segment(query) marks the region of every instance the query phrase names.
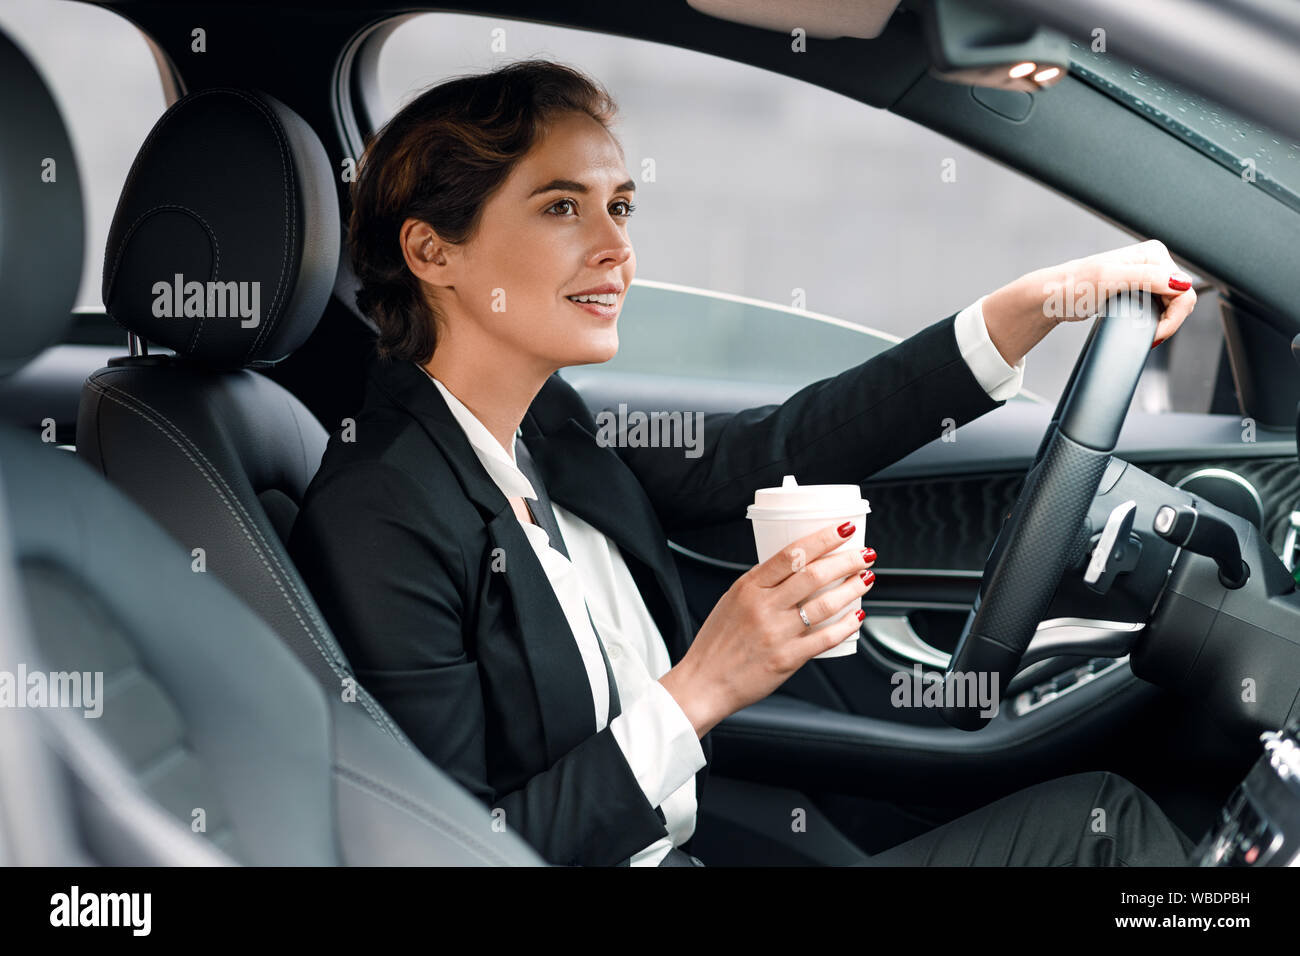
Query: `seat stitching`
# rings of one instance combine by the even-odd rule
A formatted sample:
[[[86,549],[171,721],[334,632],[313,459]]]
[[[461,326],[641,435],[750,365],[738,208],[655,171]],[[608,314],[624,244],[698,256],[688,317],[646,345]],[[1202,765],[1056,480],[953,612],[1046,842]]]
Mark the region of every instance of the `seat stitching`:
[[[355,675],[342,666],[342,662],[328,653],[299,613],[299,609],[285,592],[284,584],[288,584],[303,608],[308,607],[296,585],[286,573],[283,582],[266,561],[268,553],[283,575],[283,569],[276,554],[268,547],[264,551],[249,533],[249,525],[258,538],[265,544],[260,531],[227,484],[226,488],[234,502],[249,519],[247,525],[212,479],[213,474],[225,486],[224,477],[213,468],[201,451],[160,412],[141,400],[110,386],[91,380],[87,385],[141,417],[176,444],[213,488],[239,524],[241,529],[266,568],[289,607],[318,652],[338,678],[356,680]],[[358,684],[357,689],[362,692],[357,696],[367,713],[405,746],[410,746],[402,736],[396,732],[391,718],[384,712],[372,707],[373,697]],[[133,407],[126,401],[114,396],[110,391],[142,405],[161,418],[178,434],[173,435],[138,409]],[[181,441],[187,443],[209,468],[210,474],[191,456]]]
[[[210,88],[187,95],[169,106],[167,110],[151,130],[136,155],[122,191],[123,196],[127,193],[137,176],[142,159],[155,138],[176,114],[180,106],[208,95],[216,94],[231,91],[225,88]]]
[[[284,227],[285,237],[283,243],[282,262],[275,292],[268,310],[274,318],[270,322],[263,323],[244,357],[246,363],[261,345],[272,327],[281,316],[276,316],[275,307],[281,296],[289,268],[290,252],[296,237],[296,207],[290,203],[290,194],[295,191],[292,179],[292,165],[285,159],[289,154],[287,143],[277,119],[267,106],[258,100],[238,90],[228,88],[227,92],[244,100],[254,106],[266,121],[274,134],[279,149],[282,168],[282,195],[284,203]]]
[[[122,195],[126,195],[137,176],[144,157],[153,141],[162,130],[174,117],[182,102],[186,104],[205,96],[231,91],[224,88],[210,88],[190,94],[171,105],[151,130],[136,155],[122,191]],[[109,288],[112,289],[112,281],[115,276],[116,270],[116,264],[110,275]],[[121,249],[119,248],[118,258],[120,259]]]
[[[226,490],[249,519],[247,524],[213,479],[214,475],[222,485],[226,484],[224,478],[207,460],[201,451],[164,415],[145,402],[112,386],[90,379],[86,385],[133,412],[153,426],[177,446],[210,485],[236,521],[255,552],[266,568],[289,608],[323,659],[340,680],[356,676],[344,668],[341,662],[327,651],[300,614],[298,607],[285,590],[286,582],[300,603],[305,604],[296,586],[279,565],[278,557],[268,548],[264,549],[265,541],[260,545],[249,532],[249,524],[258,538],[262,538],[260,531],[227,484]],[[368,714],[403,744],[409,746],[401,736],[393,732],[391,718],[386,720],[370,706],[370,694],[357,696]],[[169,425],[175,434],[171,433],[129,402],[138,402]],[[207,471],[190,452],[191,448],[207,466]],[[278,567],[273,569],[266,559],[268,554]]]
[[[99,391],[106,397],[122,405],[141,417],[176,444],[213,488],[236,520],[266,568],[296,619],[337,678],[356,678],[337,658],[328,653],[299,613],[299,609],[285,592],[284,583],[289,585],[302,607],[308,607],[296,585],[286,573],[283,582],[267,562],[267,554],[276,563],[277,569],[284,573],[277,555],[268,547],[264,551],[249,533],[249,526],[265,546],[265,540],[257,527],[218,471],[213,468],[201,451],[164,415],[142,400],[121,391],[115,387],[91,380],[86,384]],[[410,746],[394,728],[394,724],[386,713],[372,708],[373,697],[358,684],[358,689],[362,691],[358,698],[366,712],[405,746]],[[177,433],[173,435],[138,409],[131,406],[129,401],[136,401],[164,420]],[[234,502],[249,520],[247,525],[212,479],[213,475],[225,486]],[[208,467],[208,472],[197,462],[181,442],[187,443]],[[109,391],[114,392],[128,400],[116,397]]]
[[[87,381],[88,386],[97,390],[107,398],[116,402],[139,416],[154,427],[176,445],[192,463],[213,489],[231,514],[238,522],[243,533],[258,554],[267,570],[273,572],[282,568],[272,569],[263,553],[263,546],[266,542],[262,537],[259,529],[254,525],[252,530],[261,541],[255,541],[243,519],[236,511],[226,496],[213,480],[213,475],[208,473],[194,458],[190,453],[191,449],[200,457],[204,459],[204,464],[215,473],[215,471],[200,450],[185,436],[177,430],[178,434],[174,436],[138,408],[132,406],[131,402],[137,402],[168,424],[173,429],[177,428],[164,415],[145,402],[118,389],[114,386],[105,385],[97,381]],[[313,639],[316,640],[298,613],[296,608],[291,608],[299,622]],[[289,598],[277,575],[275,580],[283,596]],[[217,471],[214,476],[225,486],[224,478]],[[295,597],[302,598],[296,592],[296,587],[291,582],[287,582],[295,592]],[[247,513],[236,497],[234,504]],[[230,493],[231,497],[235,497],[232,489],[227,485],[225,491]],[[271,554],[272,559],[279,565],[278,558]],[[332,666],[335,661],[326,655]],[[186,448],[182,442],[189,444],[191,448]]]
[[[284,206],[284,238],[282,244],[282,259],[275,291],[268,309],[271,318],[262,324],[244,356],[244,364],[248,362],[281,316],[276,316],[276,305],[280,301],[289,267],[290,253],[296,234],[295,210],[289,199],[293,186],[290,167],[286,160],[287,143],[273,114],[265,104],[239,90],[225,89],[220,91],[241,99],[253,106],[267,123],[275,137],[280,156],[282,170],[282,194]]]
[[[395,789],[391,786],[340,762],[336,762],[333,767],[340,776],[386,800],[428,826],[448,832],[466,844],[468,849],[475,851],[485,861],[503,865],[511,865],[510,861],[490,848],[449,817]]]
[[[146,219],[156,212],[164,210],[181,210],[195,217],[203,226],[213,245],[214,255],[213,281],[218,280],[220,273],[220,254],[219,241],[213,228],[200,213],[182,204],[176,203],[167,203],[154,206],[139,215],[126,230],[120,243],[109,277],[109,288],[112,289],[121,258],[133,234]],[[201,332],[205,317],[202,313],[198,316],[199,321],[191,338],[188,348],[192,352]]]
[[[127,194],[135,178],[142,160],[152,142],[171,118],[176,107],[183,102],[187,104],[206,95],[223,94],[233,95],[253,105],[268,123],[276,138],[282,165],[283,194],[285,209],[285,240],[283,246],[281,269],[269,311],[274,315],[274,308],[284,286],[292,243],[291,238],[296,237],[296,228],[291,221],[294,210],[289,201],[290,177],[285,159],[287,147],[282,133],[268,108],[258,100],[237,89],[229,88],[213,88],[196,92],[173,104],[150,132],[133,163],[123,190],[123,195]],[[275,323],[274,320],[263,324],[245,356],[245,362],[251,356]],[[125,238],[119,246],[108,286],[111,290],[118,263],[125,247]]]
[[[197,446],[192,443],[184,433],[161,412],[143,400],[119,389],[115,386],[104,384],[98,381],[94,381],[87,384],[103,391],[107,397],[115,401],[149,421],[149,417],[138,409],[131,406],[132,402],[137,403],[159,418],[169,426],[176,434],[171,434],[155,422],[150,421],[151,424],[181,448],[204,476],[207,481],[218,493],[229,510],[237,518],[241,517],[235,511],[230,502],[213,481],[213,477],[219,480],[236,504],[247,516],[248,513],[218,470],[213,467],[211,463]],[[258,548],[261,557],[263,547],[267,544],[259,529],[252,523],[250,515],[251,532],[260,540],[254,541],[247,528],[241,527],[251,544]],[[189,454],[190,449],[199,457],[211,472],[210,476]],[[268,556],[277,564],[276,570],[283,572],[283,568],[280,564],[277,556],[272,553]],[[286,581],[290,588],[294,590],[295,596],[301,600],[301,595],[294,584],[290,581]],[[181,442],[189,445],[188,450]],[[269,546],[265,550],[270,551]],[[272,570],[268,565],[267,569]]]

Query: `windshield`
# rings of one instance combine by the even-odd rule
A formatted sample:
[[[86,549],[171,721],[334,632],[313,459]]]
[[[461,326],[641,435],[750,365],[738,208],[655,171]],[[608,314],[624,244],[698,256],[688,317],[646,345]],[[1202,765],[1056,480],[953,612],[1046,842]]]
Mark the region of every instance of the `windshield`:
[[[1206,98],[1118,58],[1112,53],[1097,53],[1077,43],[1071,43],[1071,72],[1163,127],[1292,208],[1300,212],[1300,146],[1293,141]]]

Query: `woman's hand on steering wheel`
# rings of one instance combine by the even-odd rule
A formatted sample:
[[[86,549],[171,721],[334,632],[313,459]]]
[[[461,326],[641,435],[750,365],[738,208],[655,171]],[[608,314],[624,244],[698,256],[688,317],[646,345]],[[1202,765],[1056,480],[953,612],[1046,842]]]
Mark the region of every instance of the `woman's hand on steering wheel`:
[[[1149,240],[1030,272],[985,297],[982,308],[989,335],[1007,363],[1014,366],[1059,322],[1087,320],[1103,310],[1111,295],[1126,291],[1146,291],[1161,297],[1164,309],[1151,348],[1170,338],[1195,307],[1197,297],[1189,276],[1183,274],[1161,241]]]

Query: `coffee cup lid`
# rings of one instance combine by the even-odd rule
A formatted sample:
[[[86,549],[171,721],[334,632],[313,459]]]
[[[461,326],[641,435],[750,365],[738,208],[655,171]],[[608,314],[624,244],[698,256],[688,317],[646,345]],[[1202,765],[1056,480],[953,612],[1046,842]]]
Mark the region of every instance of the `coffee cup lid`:
[[[756,490],[754,503],[748,506],[746,518],[783,519],[860,514],[870,514],[869,500],[862,497],[860,486],[852,484],[828,484],[800,486],[793,475],[785,475],[781,486]]]

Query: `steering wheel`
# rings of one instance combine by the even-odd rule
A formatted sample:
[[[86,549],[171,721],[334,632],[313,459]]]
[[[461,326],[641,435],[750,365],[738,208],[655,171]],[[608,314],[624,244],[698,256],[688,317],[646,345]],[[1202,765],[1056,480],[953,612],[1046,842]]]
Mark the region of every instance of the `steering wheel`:
[[[945,689],[968,679],[991,680],[1000,697],[1016,674],[1026,649],[1046,615],[1065,571],[1076,561],[1088,538],[1087,515],[1113,451],[1151,347],[1162,310],[1160,299],[1145,290],[1112,295],[1092,326],[1016,502],[1003,525],[986,562],[979,591],[944,677]],[[970,693],[962,703],[951,702],[945,692],[944,721],[961,730],[979,730],[989,721]]]

